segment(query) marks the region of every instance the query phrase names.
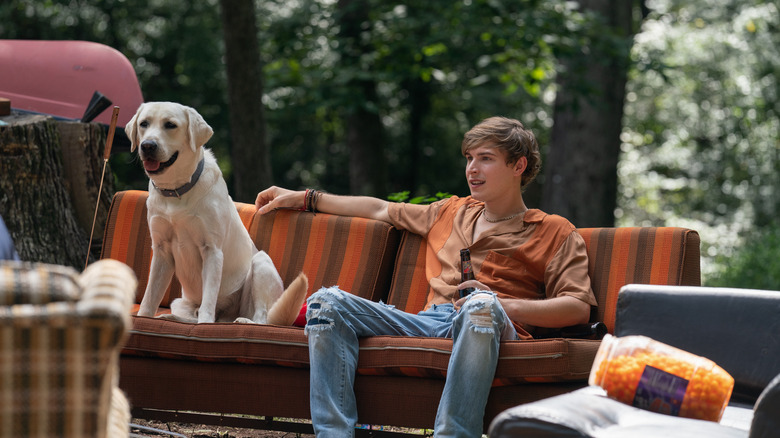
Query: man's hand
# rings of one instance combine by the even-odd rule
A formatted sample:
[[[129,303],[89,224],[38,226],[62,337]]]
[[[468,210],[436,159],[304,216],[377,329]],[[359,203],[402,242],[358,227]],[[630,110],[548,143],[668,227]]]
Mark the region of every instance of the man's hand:
[[[255,203],[256,208],[263,214],[281,208],[302,209],[304,204],[305,191],[293,191],[274,186],[258,193]]]
[[[478,291],[491,291],[489,287],[480,282],[476,280],[468,280],[463,282],[458,285],[458,290],[464,289],[470,287],[475,288],[474,294]],[[458,309],[463,305],[468,297],[467,295],[466,297],[460,298],[454,303],[455,308]]]

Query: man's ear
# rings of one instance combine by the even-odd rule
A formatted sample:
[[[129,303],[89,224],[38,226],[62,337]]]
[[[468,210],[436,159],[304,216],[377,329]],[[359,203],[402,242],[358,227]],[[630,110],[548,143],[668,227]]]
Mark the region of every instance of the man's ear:
[[[514,166],[514,172],[516,176],[522,176],[527,167],[528,163],[527,157],[522,157],[517,160],[517,161]]]

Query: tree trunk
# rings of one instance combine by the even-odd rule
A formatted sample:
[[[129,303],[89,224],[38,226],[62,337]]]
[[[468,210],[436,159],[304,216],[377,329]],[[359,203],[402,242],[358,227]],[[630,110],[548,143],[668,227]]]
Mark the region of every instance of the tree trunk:
[[[349,168],[350,172],[350,193],[357,195],[382,196],[386,195],[385,178],[386,161],[384,155],[383,127],[379,115],[362,108],[358,108],[348,116],[347,121],[346,143],[350,154]],[[364,84],[368,95],[373,94],[373,81],[369,84]]]
[[[55,122],[52,118],[40,115],[16,115],[3,118],[10,126],[0,127],[0,212],[11,234],[21,260],[58,264],[83,269],[87,260],[89,238],[95,213],[96,200],[104,165],[102,152],[105,141],[102,125],[71,122]],[[98,208],[90,260],[98,258],[108,209],[113,191],[113,182],[110,169],[106,168],[103,187]]]
[[[604,38],[593,43],[589,48],[560,61],[563,68],[558,77],[558,89],[554,110],[554,125],[551,133],[550,148],[546,158],[542,208],[548,212],[562,215],[579,227],[613,226],[617,191],[617,165],[619,156],[625,88],[633,31],[632,12],[633,2],[621,0],[582,0],[581,4],[584,11],[591,11],[603,17],[607,30],[599,34]]]
[[[386,162],[384,154],[384,130],[378,110],[379,106],[375,80],[368,78],[355,78],[347,84],[347,90],[353,91],[355,95],[354,102],[346,119],[346,141],[350,156],[350,192],[354,194],[378,196],[386,195],[385,179],[386,169]],[[369,23],[368,10],[369,6],[367,2],[359,0],[338,0],[338,11],[339,36],[345,44],[339,46],[342,68],[354,71],[360,71],[361,55],[372,50],[362,42],[363,23]]]
[[[404,82],[404,87],[409,93],[409,141],[408,164],[407,169],[408,175],[404,189],[410,190],[412,196],[418,194],[418,186],[420,178],[420,172],[425,170],[420,168],[421,152],[423,148],[423,123],[425,119],[429,114],[431,107],[431,85],[419,78],[412,78]]]
[[[78,224],[88,237],[92,232],[90,261],[99,259],[102,246],[103,232],[108,217],[108,213],[115,190],[112,168],[103,161],[107,130],[108,126],[97,123],[87,123],[60,121],[56,123],[58,129],[65,182],[75,213]],[[96,208],[98,192],[101,188],[101,177],[103,182],[98,204]],[[119,138],[115,135],[112,150],[114,150]]]
[[[260,56],[255,8],[253,0],[220,0],[224,36],[232,144],[231,153],[233,172],[233,200],[253,203],[257,192],[271,185],[273,180],[270,152],[265,140],[265,124],[264,107],[262,102],[263,88],[263,74]]]

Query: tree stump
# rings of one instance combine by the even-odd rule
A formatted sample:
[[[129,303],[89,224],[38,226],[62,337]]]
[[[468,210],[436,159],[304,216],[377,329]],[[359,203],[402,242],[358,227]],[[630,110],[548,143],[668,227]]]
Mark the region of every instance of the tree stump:
[[[62,151],[64,175],[70,197],[73,204],[79,226],[87,233],[91,233],[93,218],[95,222],[95,228],[91,250],[95,260],[99,257],[102,244],[103,232],[107,219],[111,201],[115,191],[113,174],[109,164],[105,162],[105,176],[103,159],[106,137],[106,127],[98,123],[86,123],[62,121],[56,123],[59,132]],[[96,212],[96,201],[101,183],[103,177],[102,191],[99,196],[100,202]],[[114,136],[115,145],[119,136]]]
[[[80,271],[84,268],[88,255],[88,246],[98,191],[103,173],[102,152],[106,136],[101,125],[56,120],[48,116],[15,113],[1,118],[8,125],[0,127],[0,212],[11,234],[21,259],[70,266]],[[98,257],[108,210],[113,192],[113,179],[107,166],[98,209],[90,261]]]

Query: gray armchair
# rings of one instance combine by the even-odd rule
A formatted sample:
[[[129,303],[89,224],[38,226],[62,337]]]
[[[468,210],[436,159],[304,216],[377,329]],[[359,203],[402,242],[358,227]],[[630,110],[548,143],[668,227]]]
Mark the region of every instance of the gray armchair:
[[[767,438],[780,436],[780,320],[780,292],[739,289],[642,285],[626,285],[618,297],[615,336],[642,335],[713,360],[735,378],[734,391],[720,423],[682,418],[645,411],[608,398],[600,387],[588,387],[566,394],[514,407],[503,412],[494,419],[489,428],[489,438],[525,437],[559,437],[600,438],[613,437],[652,438],[700,437]]]

